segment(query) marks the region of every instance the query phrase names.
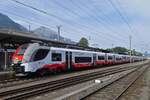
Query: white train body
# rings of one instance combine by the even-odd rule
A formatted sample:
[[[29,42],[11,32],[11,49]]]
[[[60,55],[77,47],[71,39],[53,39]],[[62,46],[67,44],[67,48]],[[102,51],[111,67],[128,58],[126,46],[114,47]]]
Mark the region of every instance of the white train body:
[[[69,70],[93,67],[101,65],[108,65],[126,63],[130,62],[130,56],[126,55],[122,55],[109,53],[96,52],[90,51],[81,50],[62,48],[53,47],[43,46],[39,45],[41,44],[35,43],[31,43],[33,44],[29,44],[23,47],[18,49],[18,51],[14,54],[13,61],[14,62],[13,64],[15,67],[16,73],[33,73],[37,72],[39,73],[45,71],[52,71]],[[138,57],[134,56],[133,58],[132,56],[132,62],[144,60],[144,58],[142,57]]]

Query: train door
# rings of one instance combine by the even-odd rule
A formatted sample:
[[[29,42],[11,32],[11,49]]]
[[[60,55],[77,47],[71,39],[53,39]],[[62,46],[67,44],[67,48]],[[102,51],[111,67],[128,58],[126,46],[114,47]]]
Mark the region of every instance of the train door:
[[[72,68],[72,52],[70,52],[69,64],[70,68],[71,70]]]
[[[105,54],[105,64],[107,64],[108,58],[108,54],[106,52]]]
[[[115,64],[116,60],[116,58],[114,54],[113,56],[113,64]]]
[[[93,54],[93,66],[96,66],[96,54]]]
[[[71,70],[72,68],[72,52],[68,52],[67,50],[66,55],[66,66],[68,70]]]

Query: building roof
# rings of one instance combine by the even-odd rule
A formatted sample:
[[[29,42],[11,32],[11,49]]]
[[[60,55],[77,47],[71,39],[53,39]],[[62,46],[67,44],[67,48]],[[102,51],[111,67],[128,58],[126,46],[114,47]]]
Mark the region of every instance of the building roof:
[[[0,29],[0,40],[1,45],[5,45],[4,47],[8,48],[12,48],[16,47],[14,45],[20,44],[19,45],[26,43],[44,43],[52,46],[69,48],[73,49],[72,48],[84,50],[97,51],[103,52],[107,52],[107,51],[102,49],[90,47],[81,47],[76,44],[72,44],[56,41],[55,41],[42,37],[39,36],[31,32],[20,32],[12,30],[4,29]]]

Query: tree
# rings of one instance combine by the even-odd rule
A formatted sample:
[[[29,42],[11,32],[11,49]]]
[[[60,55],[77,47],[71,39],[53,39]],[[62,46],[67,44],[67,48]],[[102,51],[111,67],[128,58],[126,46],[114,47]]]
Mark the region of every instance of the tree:
[[[113,52],[113,49],[111,48],[107,48],[106,51],[111,52]]]
[[[128,51],[129,50],[124,47],[117,47],[113,48],[110,48],[106,49],[107,51],[116,53],[125,54],[128,52]]]
[[[128,54],[129,55],[130,54],[130,50],[124,47],[114,47],[116,48],[111,48],[105,49],[109,52],[120,54]],[[131,51],[131,55],[140,56],[144,55],[142,53],[137,51],[134,49]]]
[[[144,55],[140,52],[133,50],[132,51],[132,55],[138,56],[142,56]]]
[[[113,48],[113,51],[116,53],[124,53],[124,54],[128,52],[128,51],[129,50],[124,47],[117,47]]]
[[[82,37],[79,42],[78,45],[84,47],[88,47],[89,44],[87,39],[84,37]]]

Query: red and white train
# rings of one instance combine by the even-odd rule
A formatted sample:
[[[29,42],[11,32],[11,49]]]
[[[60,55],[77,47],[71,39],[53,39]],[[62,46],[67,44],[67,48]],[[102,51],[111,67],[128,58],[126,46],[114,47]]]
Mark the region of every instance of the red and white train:
[[[31,43],[22,45],[18,48],[17,49],[13,55],[12,60],[13,63],[11,64],[14,66],[16,73],[26,74],[33,73],[43,74],[46,72],[54,71],[69,70],[79,69],[84,68],[88,68],[103,65],[109,65],[126,63],[130,62],[131,59],[133,61],[131,62],[141,61],[145,59],[144,57],[134,56],[130,57],[129,55],[121,55],[117,54],[107,53],[98,52],[81,50],[73,49],[62,48],[45,46],[41,45],[38,43]]]

